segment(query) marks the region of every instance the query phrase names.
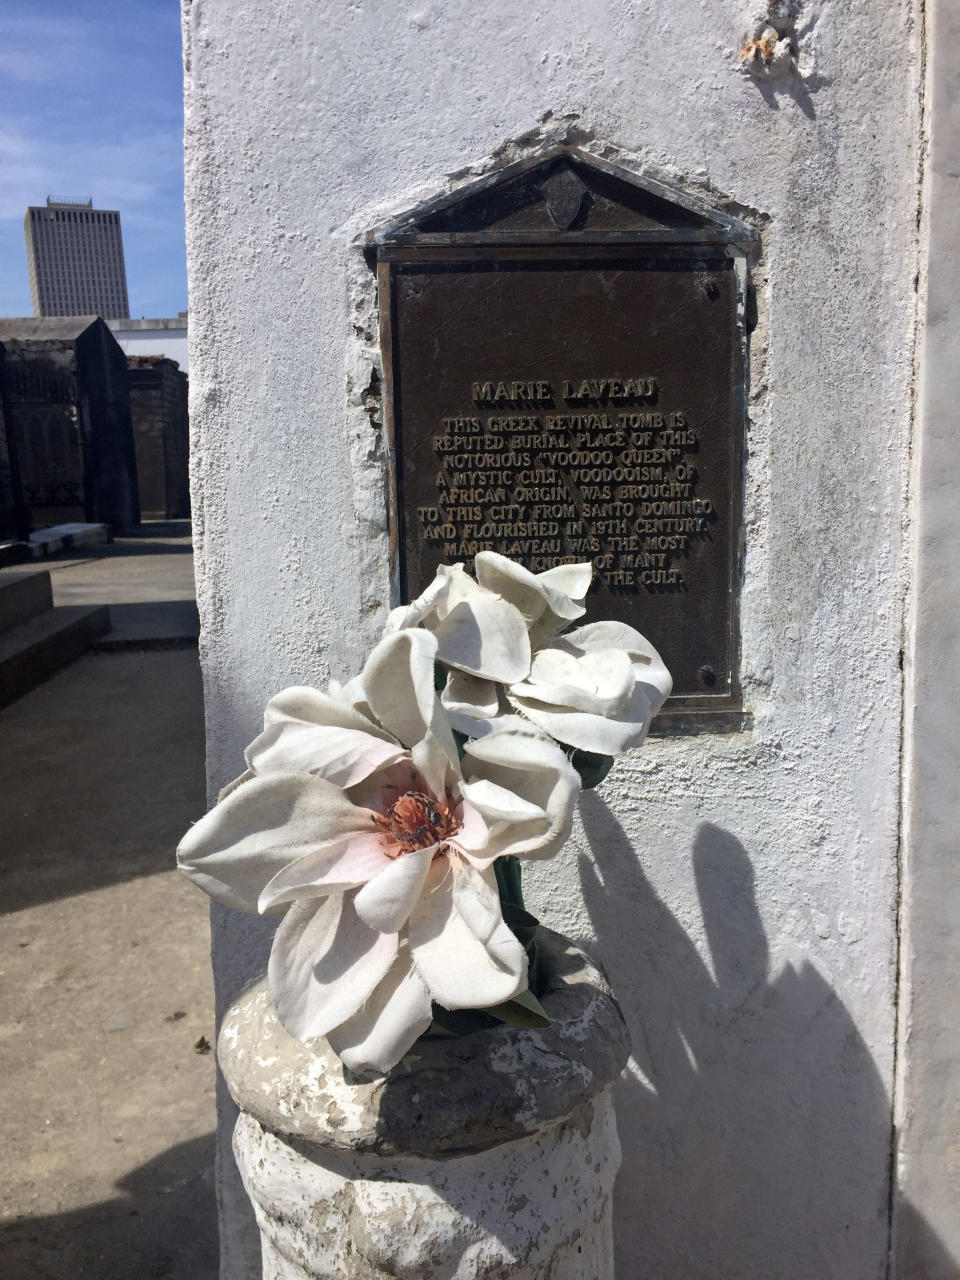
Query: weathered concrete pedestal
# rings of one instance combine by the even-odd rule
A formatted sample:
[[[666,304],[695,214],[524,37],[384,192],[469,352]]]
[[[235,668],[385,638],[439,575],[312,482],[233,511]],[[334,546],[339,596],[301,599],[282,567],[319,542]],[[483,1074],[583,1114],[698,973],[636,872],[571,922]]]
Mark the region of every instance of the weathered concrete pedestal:
[[[613,1280],[611,1192],[621,1158],[610,1089],[628,1057],[627,1030],[605,980],[581,953],[556,935],[540,931],[552,983],[543,1001],[553,1025],[539,1032],[504,1026],[464,1037],[420,1040],[388,1077],[371,1083],[349,1075],[323,1040],[305,1047],[281,1028],[264,983],[238,999],[224,1021],[219,1043],[220,1066],[241,1113],[234,1135],[234,1151],[261,1230],[264,1280],[548,1280]]]

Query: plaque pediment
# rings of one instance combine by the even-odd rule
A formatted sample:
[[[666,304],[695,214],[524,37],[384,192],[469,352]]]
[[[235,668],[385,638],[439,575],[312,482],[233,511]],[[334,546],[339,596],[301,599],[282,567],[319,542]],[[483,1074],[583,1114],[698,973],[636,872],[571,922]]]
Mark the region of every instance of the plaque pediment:
[[[626,241],[669,244],[735,244],[750,253],[760,242],[756,230],[724,211],[711,208],[682,191],[614,165],[573,147],[557,147],[546,153],[496,171],[450,193],[424,203],[370,232],[368,240],[372,248],[395,246],[515,245],[559,243],[612,244]]]

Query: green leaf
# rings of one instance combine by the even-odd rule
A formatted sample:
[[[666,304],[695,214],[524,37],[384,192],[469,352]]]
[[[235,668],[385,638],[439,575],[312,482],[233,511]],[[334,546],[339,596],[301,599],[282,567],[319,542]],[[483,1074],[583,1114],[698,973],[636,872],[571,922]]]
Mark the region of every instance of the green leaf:
[[[587,752],[579,749],[574,749],[569,757],[572,765],[579,775],[583,789],[591,789],[600,784],[606,777],[614,763],[614,757]]]
[[[524,947],[528,957],[528,977],[530,990],[537,996],[542,995],[546,985],[546,974],[540,961],[536,943],[536,931],[539,926],[539,920],[524,909],[521,885],[521,872],[519,858],[508,856],[496,859],[494,867],[501,899],[501,909],[505,922]]]
[[[489,1009],[489,1013],[495,1018],[511,1025],[530,1028],[543,1028],[551,1025],[550,1020],[537,997],[528,989],[510,1000]]]
[[[501,903],[505,905],[509,904],[522,910],[524,906],[521,883],[521,873],[519,859],[514,856],[504,856],[496,859],[493,864],[498,886]]]
[[[439,693],[444,689],[447,681],[447,670],[439,663],[435,661],[434,668],[434,681],[435,691]]]
[[[488,1029],[497,1025],[497,1020],[492,1018],[486,1011],[469,1009],[448,1010],[434,1003],[432,1007],[433,1021],[428,1033],[435,1036],[438,1031],[455,1036],[467,1035],[479,1030]]]
[[[528,952],[534,941],[536,931],[539,925],[539,921],[522,907],[518,907],[512,903],[501,903],[503,917],[505,922],[524,947]]]
[[[483,1009],[469,1009],[447,1010],[437,1004],[433,1004],[433,1022],[430,1034],[466,1035],[484,1029],[490,1029],[501,1023],[533,1029],[540,1029],[551,1025],[550,1020],[539,1001],[531,991],[527,990],[508,1001]]]

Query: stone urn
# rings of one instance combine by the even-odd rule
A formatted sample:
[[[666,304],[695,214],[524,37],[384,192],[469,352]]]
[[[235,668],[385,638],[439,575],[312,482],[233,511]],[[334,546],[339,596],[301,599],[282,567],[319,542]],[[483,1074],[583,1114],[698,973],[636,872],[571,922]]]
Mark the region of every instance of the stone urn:
[[[579,950],[557,935],[541,929],[537,939],[550,981],[541,1001],[553,1025],[538,1031],[503,1025],[459,1037],[423,1037],[387,1076],[371,1081],[350,1074],[321,1038],[305,1046],[281,1028],[264,981],[248,991],[228,1010],[217,1051],[226,1083],[241,1112],[234,1134],[234,1152],[260,1228],[264,1280],[613,1280],[612,1187],[621,1160],[611,1090],[630,1050],[624,1020],[604,978]]]

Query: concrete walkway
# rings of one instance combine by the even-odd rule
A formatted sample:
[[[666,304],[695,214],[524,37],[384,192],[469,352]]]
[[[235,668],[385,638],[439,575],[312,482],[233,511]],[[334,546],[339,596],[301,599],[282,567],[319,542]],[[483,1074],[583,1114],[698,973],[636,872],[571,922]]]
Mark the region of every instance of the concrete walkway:
[[[29,568],[50,571],[55,605],[106,604],[110,607],[111,632],[96,644],[97,649],[181,647],[195,646],[199,629],[194,594],[192,550],[189,521],[146,522],[135,532],[116,538],[112,543],[91,545],[69,553],[30,562]]]
[[[215,1280],[216,1228],[212,1188],[214,1105],[213,1017],[206,899],[171,868],[178,836],[204,811],[202,698],[195,649],[151,647],[90,654],[0,713],[0,1072],[0,1272],[6,1280]],[[103,602],[114,607],[192,603],[192,573],[188,533],[145,527],[145,536],[46,563],[58,603]],[[191,643],[161,610],[150,610],[140,640]]]

